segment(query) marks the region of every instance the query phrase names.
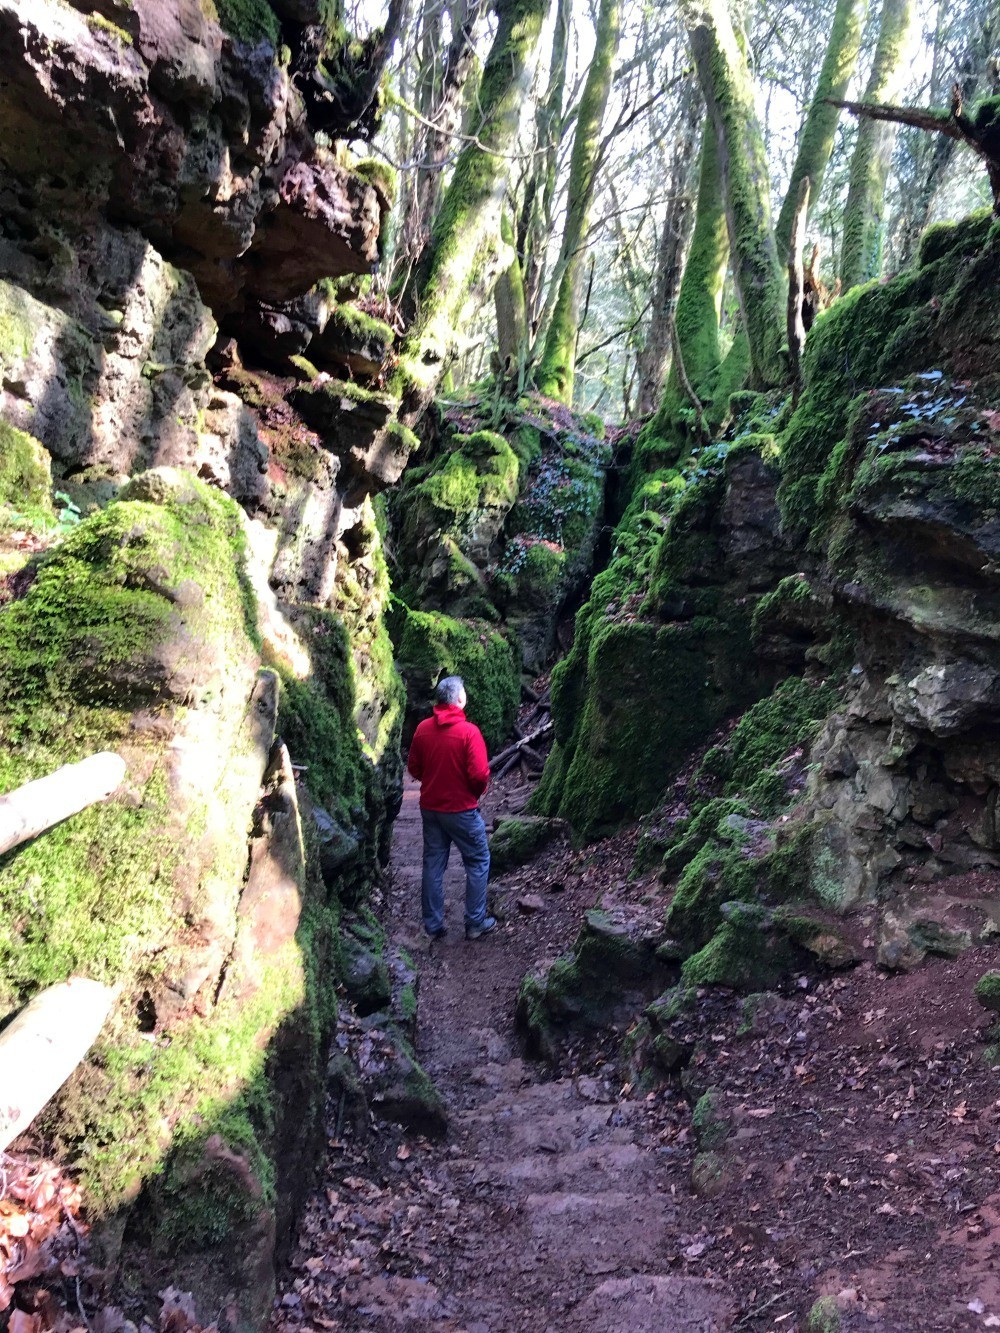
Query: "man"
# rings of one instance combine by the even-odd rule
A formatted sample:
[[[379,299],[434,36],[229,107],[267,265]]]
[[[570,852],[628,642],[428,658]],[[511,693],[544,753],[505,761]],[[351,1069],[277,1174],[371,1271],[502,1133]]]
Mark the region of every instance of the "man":
[[[445,937],[443,880],[452,842],[459,848],[466,871],[465,934],[472,941],[494,932],[498,922],[486,913],[486,895],[490,858],[484,822],[477,805],[489,782],[489,767],[485,742],[479,729],[465,718],[466,692],[461,678],[452,675],[438,683],[433,716],[419,723],[409,750],[408,770],[421,785],[420,804],[423,826],[422,912],[425,931],[433,940]]]

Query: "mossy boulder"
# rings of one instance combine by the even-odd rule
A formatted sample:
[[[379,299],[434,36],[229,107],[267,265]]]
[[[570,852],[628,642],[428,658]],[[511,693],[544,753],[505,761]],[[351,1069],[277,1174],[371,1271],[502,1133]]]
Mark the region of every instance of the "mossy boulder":
[[[747,992],[770,989],[791,972],[806,965],[806,956],[783,929],[781,919],[769,909],[751,902],[726,902],[719,907],[722,924],[704,947],[687,959],[681,969],[682,983],[689,987],[720,985]]]
[[[52,484],[50,456],[41,444],[31,436],[0,419],[0,506],[8,506],[20,512],[35,511],[51,514],[51,498]]]
[[[294,782],[282,746],[274,746],[278,681],[260,666],[255,604],[245,572],[243,518],[234,502],[190,475],[164,469],[132,479],[118,500],[82,522],[35,562],[34,579],[21,597],[0,609],[0,671],[6,684],[0,706],[0,790],[7,790],[99,749],[117,749],[129,767],[122,791],[0,859],[0,1015],[12,1013],[39,988],[77,973],[120,986],[115,1012],[93,1051],[44,1114],[38,1128],[78,1174],[92,1219],[131,1215],[136,1229],[171,1251],[177,1273],[193,1273],[206,1254],[225,1252],[225,1280],[256,1301],[261,1255],[272,1274],[276,1217],[284,1227],[322,1129],[322,1062],[335,1009],[333,951],[338,906],[308,865]]]
[[[975,997],[984,1008],[992,1012],[1000,1013],[1000,972],[991,971],[984,974],[977,983],[975,989]]]
[[[571,952],[556,961],[543,972],[529,974],[522,983],[517,1002],[517,1020],[533,1053],[553,1058],[569,1027],[600,1028],[614,1024],[637,1002],[658,991],[677,967],[658,958],[655,951],[662,938],[662,927],[655,919],[639,910],[617,909],[610,911],[595,908],[588,911]]]
[[[530,816],[521,816],[504,819],[500,822],[490,838],[491,869],[494,874],[501,874],[528,861],[554,839],[564,833],[566,826],[562,821]]]
[[[439,612],[412,611],[397,602],[393,629],[397,663],[407,686],[408,708],[411,727],[430,711],[435,683],[447,675],[460,675],[465,682],[468,697],[467,716],[482,729],[489,750],[495,750],[508,735],[520,700],[520,665],[509,639],[485,622],[455,619]]]

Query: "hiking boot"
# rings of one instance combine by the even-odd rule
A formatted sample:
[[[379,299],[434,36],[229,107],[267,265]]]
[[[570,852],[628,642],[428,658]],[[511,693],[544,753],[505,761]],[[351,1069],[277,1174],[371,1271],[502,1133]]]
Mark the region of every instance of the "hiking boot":
[[[445,924],[435,930],[431,931],[425,928],[425,932],[431,940],[439,940],[445,938],[449,930]]]
[[[475,940],[492,933],[497,929],[498,923],[494,917],[487,916],[482,923],[475,925],[467,925],[465,929],[466,940]]]

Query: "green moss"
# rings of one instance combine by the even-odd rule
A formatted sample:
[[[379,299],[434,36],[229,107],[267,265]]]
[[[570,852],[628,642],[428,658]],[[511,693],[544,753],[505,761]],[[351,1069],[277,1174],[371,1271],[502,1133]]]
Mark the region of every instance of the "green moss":
[[[1000,972],[992,971],[984,974],[977,983],[975,989],[975,996],[981,1005],[988,1010],[1000,1013]]]
[[[395,168],[383,160],[374,158],[366,158],[353,163],[351,170],[357,175],[372,184],[387,201],[390,209],[395,202],[398,190],[398,174]]]
[[[383,358],[387,356],[395,340],[395,334],[389,325],[352,305],[340,303],[331,311],[323,336],[337,334],[349,348],[351,344],[365,344],[365,349]]]
[[[51,512],[51,460],[49,454],[37,440],[0,419],[0,505],[9,505],[19,510],[41,509]]]
[[[807,1316],[806,1323],[806,1333],[840,1333],[842,1325],[835,1296],[822,1296],[814,1303]]]
[[[296,763],[308,764],[310,790],[319,802],[350,824],[353,810],[364,805],[366,793],[365,764],[355,721],[355,674],[349,638],[342,619],[334,613],[316,610],[304,613],[296,626],[309,650],[313,667],[311,675],[304,681],[285,673],[282,681],[280,723],[282,734]]]
[[[429,708],[434,684],[445,675],[460,675],[465,682],[468,698],[468,717],[481,728],[489,748],[494,750],[508,735],[520,698],[520,669],[510,642],[489,625],[472,620],[459,620],[440,613],[407,610],[398,630],[397,661],[411,691],[411,702],[419,709]]]
[[[528,861],[544,846],[549,842],[558,830],[548,819],[528,817],[513,817],[501,820],[490,839],[491,867],[493,874],[501,874]]]
[[[697,1101],[692,1112],[692,1124],[700,1150],[713,1150],[721,1147],[729,1137],[731,1132],[731,1125],[721,1112],[721,1099],[716,1089],[709,1089]]]
[[[29,316],[26,299],[20,289],[12,283],[0,282],[0,366],[15,364],[24,360],[29,356],[34,342],[35,332],[34,322]]]
[[[134,46],[132,35],[96,11],[86,16],[86,22],[92,31],[106,34],[125,45]]]
[[[267,41],[276,51],[280,44],[280,27],[277,16],[267,0],[207,0],[216,9],[220,26],[238,40],[250,44]]]
[[[690,987],[721,985],[749,993],[773,988],[800,960],[800,955],[785,934],[774,926],[771,915],[766,909],[747,902],[731,902],[726,905],[726,919],[704,947],[685,961],[681,970],[682,983]]]
[[[992,210],[987,207],[973,212],[963,219],[931,224],[922,234],[918,251],[917,268],[924,267],[951,253],[969,256],[981,250],[987,239],[995,220]]]

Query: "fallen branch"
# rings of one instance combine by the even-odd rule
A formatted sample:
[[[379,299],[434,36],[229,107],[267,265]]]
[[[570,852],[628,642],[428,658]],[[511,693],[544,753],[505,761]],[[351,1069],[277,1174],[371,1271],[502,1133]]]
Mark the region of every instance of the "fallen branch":
[[[126,761],[112,752],[101,752],[74,764],[65,765],[47,776],[28,783],[0,798],[0,855],[90,806],[106,799],[119,787],[126,773]]]
[[[902,125],[941,134],[964,143],[972,149],[986,164],[993,196],[993,211],[1000,217],[1000,158],[997,154],[995,125],[991,114],[987,114],[984,123],[978,123],[964,113],[962,87],[956,82],[952,87],[951,104],[949,109],[919,108],[877,103],[863,103],[827,99],[830,105],[843,109],[856,116]]]
[[[116,993],[112,988],[88,979],[75,977],[39,993],[0,1034],[0,1152],[27,1129],[31,1122],[82,1061],[98,1036],[111,1009]]]
[[[520,752],[532,742],[551,731],[553,723],[550,721],[530,732],[494,757],[490,762],[491,771],[496,770],[510,758],[520,758]],[[502,776],[499,772],[496,776]]]

